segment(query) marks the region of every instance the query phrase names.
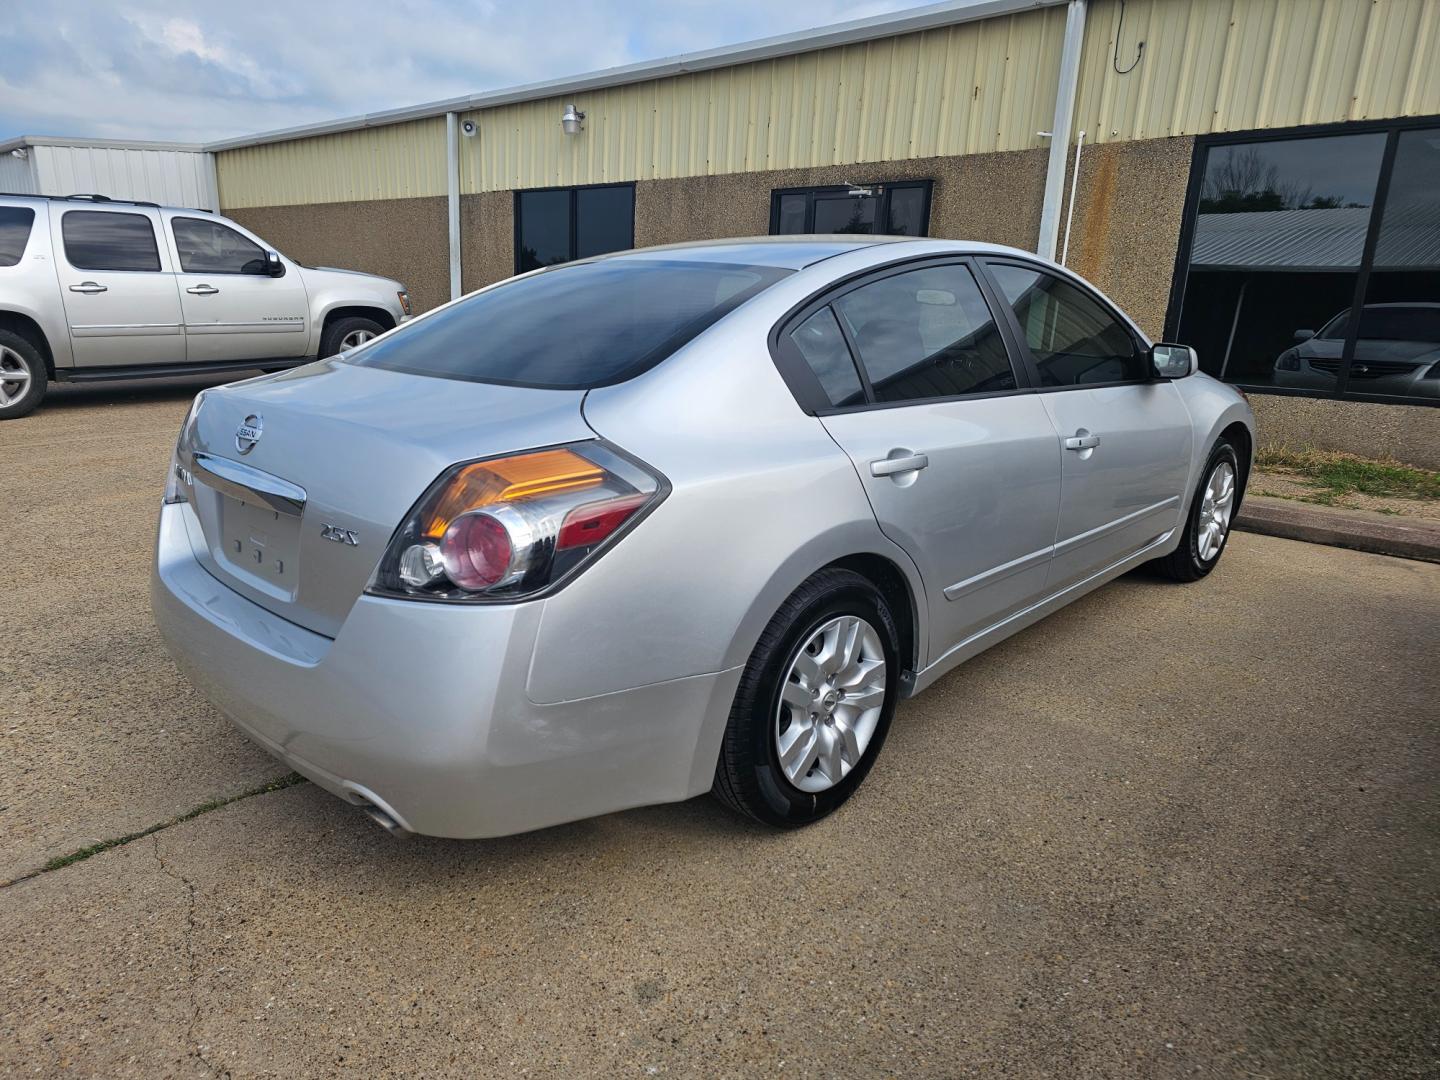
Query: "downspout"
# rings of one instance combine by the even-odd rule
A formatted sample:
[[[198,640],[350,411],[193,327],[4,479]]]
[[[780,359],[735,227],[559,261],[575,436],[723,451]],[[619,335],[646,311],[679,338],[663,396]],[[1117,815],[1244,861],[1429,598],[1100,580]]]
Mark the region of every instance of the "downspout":
[[[450,284],[450,297],[453,301],[462,295],[462,276],[460,215],[459,132],[458,113],[452,111],[446,114],[449,270]]]
[[[1049,157],[1036,252],[1044,258],[1053,260],[1056,254],[1067,161],[1078,81],[1086,12],[1086,0],[1069,0],[1061,55]]]

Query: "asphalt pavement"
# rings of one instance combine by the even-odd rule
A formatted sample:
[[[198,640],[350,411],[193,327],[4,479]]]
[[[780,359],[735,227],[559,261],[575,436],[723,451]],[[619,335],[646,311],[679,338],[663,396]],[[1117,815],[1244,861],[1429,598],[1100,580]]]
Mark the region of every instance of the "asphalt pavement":
[[[196,383],[180,387],[84,388],[0,429],[0,682],[0,883],[0,964],[0,1075],[189,1076],[1401,1077],[1440,1073],[1440,861],[1440,566],[1240,532],[1212,577],[1189,587],[1131,574],[985,654],[901,708],[883,755],[858,795],[839,813],[809,829],[776,834],[738,819],[709,799],[632,811],[500,841],[396,840],[309,783],[252,795],[50,871],[46,863],[261,788],[286,772],[240,736],[179,678],[149,620],[145,573],[169,448]]]

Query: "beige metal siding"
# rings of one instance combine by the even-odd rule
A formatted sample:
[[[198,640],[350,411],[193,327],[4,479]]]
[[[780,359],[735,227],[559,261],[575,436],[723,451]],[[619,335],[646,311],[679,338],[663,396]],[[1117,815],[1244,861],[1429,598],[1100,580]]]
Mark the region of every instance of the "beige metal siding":
[[[1096,0],[1089,10],[1075,123],[1093,141],[1141,139],[1440,113],[1440,0],[1128,0],[1117,60],[1122,70],[1134,60],[1137,42],[1145,41],[1144,57],[1134,71],[1122,76],[1115,72],[1115,35],[1121,17],[1119,0]]]
[[[583,135],[563,136],[558,119],[571,99],[559,98],[505,105],[467,114],[479,127],[478,137],[460,139],[463,192],[759,171],[1015,150],[1046,145],[1036,132],[1050,127],[1066,9],[1053,7],[977,22],[579,94],[572,101],[588,114]],[[1119,50],[1122,69],[1133,61],[1137,42],[1145,41],[1144,57],[1131,73],[1114,71],[1119,0],[1096,0],[1090,5],[1075,122],[1091,141],[1102,142],[1440,112],[1440,0],[1128,0]],[[445,194],[444,118],[435,118],[220,152],[217,156],[222,206],[236,207],[402,198]],[[860,166],[853,180],[873,180]]]
[[[443,116],[404,123],[218,152],[216,156],[221,205],[226,208],[360,201],[445,195],[445,121]]]
[[[466,115],[480,126],[479,138],[461,143],[463,192],[744,172],[1020,149],[1037,145],[1036,130],[1049,126],[1065,11],[1052,9],[578,95],[574,103],[588,114],[583,136],[565,138],[558,122],[568,100],[559,98],[504,106]]]

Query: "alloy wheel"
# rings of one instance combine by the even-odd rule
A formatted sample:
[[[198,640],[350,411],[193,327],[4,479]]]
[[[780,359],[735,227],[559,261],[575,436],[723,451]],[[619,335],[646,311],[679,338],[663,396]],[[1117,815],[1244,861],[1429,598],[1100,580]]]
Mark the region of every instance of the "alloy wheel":
[[[1228,461],[1221,461],[1213,469],[1205,485],[1197,526],[1197,552],[1201,561],[1207,563],[1218,556],[1229,530],[1234,503],[1236,473],[1233,465]]]
[[[792,786],[809,793],[819,793],[834,787],[860,762],[876,730],[885,700],[887,667],[880,635],[869,622],[856,616],[840,616],[823,623],[802,644],[789,665],[776,716],[775,741],[782,770]]]
[[[29,366],[19,353],[5,346],[0,346],[0,407],[5,407],[17,403],[29,390],[32,377]]]
[[[341,339],[340,346],[342,352],[357,348],[377,336],[375,332],[367,329],[356,329],[347,334]]]

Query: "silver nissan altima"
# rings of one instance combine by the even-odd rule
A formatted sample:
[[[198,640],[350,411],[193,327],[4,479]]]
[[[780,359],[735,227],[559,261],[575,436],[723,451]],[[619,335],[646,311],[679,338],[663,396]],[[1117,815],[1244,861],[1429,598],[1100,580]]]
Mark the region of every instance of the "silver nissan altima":
[[[734,808],[775,826],[805,825],[833,811],[857,789],[879,755],[897,705],[960,663],[1122,573],[1146,563],[1180,582],[1204,578],[1221,558],[1251,463],[1254,418],[1240,393],[1198,372],[1189,347],[1151,343],[1115,305],[1077,276],[1022,251],[973,243],[838,236],[724,241],[635,251],[544,269],[468,295],[347,353],[300,368],[207,391],[198,396],[179,434],[160,517],[151,599],[159,626],[182,669],[242,730],[281,760],[394,831],[469,838],[500,835],[712,791]]]

